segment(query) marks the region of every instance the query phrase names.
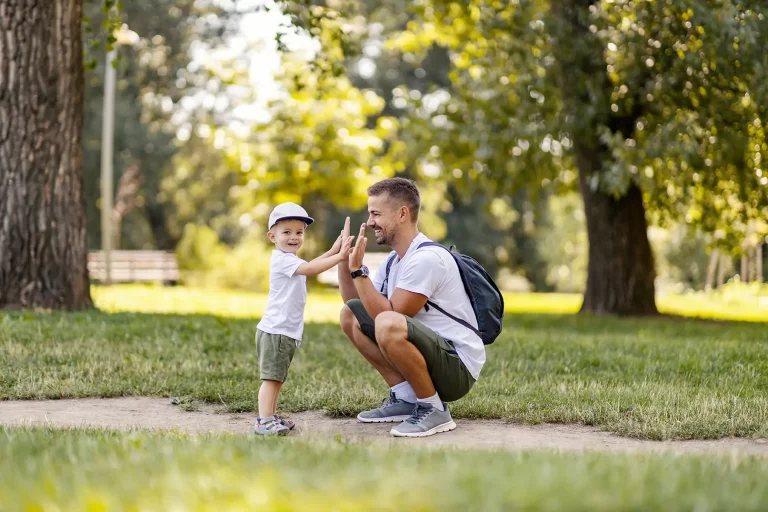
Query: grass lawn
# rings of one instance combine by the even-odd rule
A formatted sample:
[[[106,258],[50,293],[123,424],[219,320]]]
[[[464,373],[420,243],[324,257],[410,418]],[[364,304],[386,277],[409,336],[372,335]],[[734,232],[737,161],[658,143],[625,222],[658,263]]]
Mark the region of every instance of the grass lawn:
[[[207,314],[232,318],[254,318],[260,316],[266,306],[267,295],[232,291],[220,291],[179,287],[171,288],[137,285],[125,285],[109,287],[93,287],[92,293],[97,306],[105,312],[133,312],[187,314]],[[658,299],[658,308],[664,314],[713,319],[758,322],[768,322],[768,286],[764,287],[763,294],[752,285],[731,286],[725,292],[711,295],[704,294],[666,295]],[[581,304],[581,295],[552,293],[506,293],[505,298],[506,313],[511,314],[525,313],[570,314],[577,312]],[[312,293],[305,315],[307,322],[337,322],[342,302],[338,292],[334,290],[323,289]]]
[[[363,510],[534,510],[538,511],[693,510],[702,512],[720,510],[764,510],[768,495],[765,477],[768,472],[768,458],[741,456],[712,456],[706,457],[647,454],[618,455],[541,452],[504,453],[371,447],[341,443],[309,444],[289,439],[260,439],[230,436],[181,436],[170,434],[17,428],[0,430],[0,509],[5,511],[202,510],[358,511]]]
[[[768,437],[768,324],[752,322],[717,322],[671,318],[618,320],[567,314],[519,314],[525,303],[535,310],[577,307],[568,296],[510,296],[505,332],[488,351],[488,361],[481,378],[470,395],[451,406],[456,417],[506,418],[519,422],[577,422],[628,435],[654,439],[690,439],[729,436]],[[94,290],[97,304],[109,313],[4,313],[0,319],[0,399],[141,395],[181,396],[189,403],[199,400],[226,404],[230,411],[253,411],[258,381],[254,341],[255,321],[264,305],[264,295],[128,286]],[[280,403],[283,410],[320,409],[348,416],[379,403],[388,389],[344,338],[336,324],[340,302],[336,294],[310,294],[307,312],[312,322],[306,326],[305,343],[297,354]],[[188,314],[159,314],[174,311]]]

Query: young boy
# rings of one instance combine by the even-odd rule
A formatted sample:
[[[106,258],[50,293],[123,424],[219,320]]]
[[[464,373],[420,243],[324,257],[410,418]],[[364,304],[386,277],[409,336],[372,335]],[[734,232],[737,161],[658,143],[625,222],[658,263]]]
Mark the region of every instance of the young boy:
[[[314,221],[301,206],[290,202],[277,205],[269,217],[268,239],[277,246],[271,255],[270,270],[270,288],[266,310],[257,327],[257,347],[261,385],[258,397],[259,416],[255,428],[255,434],[285,434],[296,425],[289,420],[282,419],[276,415],[277,401],[281,388],[287,377],[288,370],[296,349],[301,343],[304,324],[304,309],[306,302],[306,276],[317,275],[333,267],[350,254],[353,237],[343,239],[341,234],[328,252],[308,263],[295,255],[303,244],[305,228]]]

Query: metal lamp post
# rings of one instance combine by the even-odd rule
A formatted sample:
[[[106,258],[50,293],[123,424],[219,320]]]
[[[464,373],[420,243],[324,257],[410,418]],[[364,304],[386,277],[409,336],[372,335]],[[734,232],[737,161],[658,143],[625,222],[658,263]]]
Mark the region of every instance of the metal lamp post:
[[[112,49],[107,53],[106,60],[103,113],[101,160],[101,231],[105,270],[105,277],[104,281],[107,285],[111,284],[111,254],[113,242],[112,223],[114,190],[113,175],[113,149],[114,127],[115,91],[116,70],[115,65],[118,45],[134,45],[140,37],[136,33],[127,29],[127,25],[123,25],[115,34],[116,40]]]

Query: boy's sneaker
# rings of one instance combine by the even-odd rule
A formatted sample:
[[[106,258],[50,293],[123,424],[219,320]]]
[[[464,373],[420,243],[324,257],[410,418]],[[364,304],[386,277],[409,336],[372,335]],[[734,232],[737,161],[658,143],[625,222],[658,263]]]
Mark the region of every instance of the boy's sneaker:
[[[293,420],[286,419],[279,417],[276,413],[275,417],[282,425],[286,427],[290,430],[293,430],[295,426],[295,422],[291,421]]]
[[[254,428],[255,434],[262,435],[284,435],[288,433],[290,429],[281,423],[278,417],[276,415],[265,418],[257,418],[257,422]]]
[[[453,420],[446,404],[444,402],[445,411],[441,411],[435,408],[431,404],[421,403],[417,403],[411,416],[396,427],[392,428],[390,434],[396,437],[424,437],[433,435],[438,433],[451,431],[457,427]]]
[[[410,417],[416,405],[397,398],[394,392],[390,392],[389,398],[384,400],[383,405],[377,408],[359,413],[357,416],[358,421],[365,423],[398,422],[402,421]]]

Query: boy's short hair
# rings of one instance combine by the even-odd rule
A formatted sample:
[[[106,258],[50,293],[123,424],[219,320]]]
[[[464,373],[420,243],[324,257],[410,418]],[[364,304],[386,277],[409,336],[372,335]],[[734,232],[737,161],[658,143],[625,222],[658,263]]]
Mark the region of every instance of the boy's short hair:
[[[387,194],[389,198],[402,202],[410,211],[413,222],[417,222],[421,203],[419,191],[413,181],[405,178],[396,177],[380,181],[369,187],[367,191],[369,197]]]

